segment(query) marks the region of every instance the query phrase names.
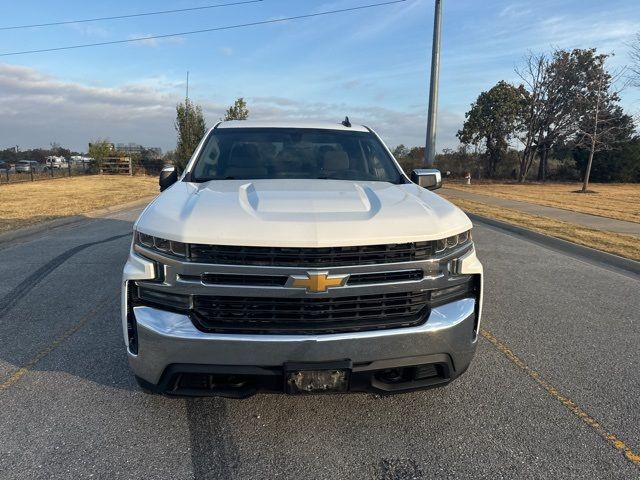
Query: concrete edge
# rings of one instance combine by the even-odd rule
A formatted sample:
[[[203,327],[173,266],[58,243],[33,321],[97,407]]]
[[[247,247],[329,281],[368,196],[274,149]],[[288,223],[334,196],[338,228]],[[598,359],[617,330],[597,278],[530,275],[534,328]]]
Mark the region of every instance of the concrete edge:
[[[69,216],[42,222],[36,224],[2,233],[0,233],[0,247],[4,244],[8,243],[38,234],[49,230],[81,223],[92,218],[98,218],[113,213],[135,208],[141,206],[145,206],[155,198],[150,196],[135,201],[94,210],[79,215]]]
[[[501,221],[479,215],[465,212],[472,221],[480,223],[504,230],[546,247],[601,266],[611,267],[640,276],[640,262],[613,254],[580,245],[561,239],[540,233],[518,226]]]

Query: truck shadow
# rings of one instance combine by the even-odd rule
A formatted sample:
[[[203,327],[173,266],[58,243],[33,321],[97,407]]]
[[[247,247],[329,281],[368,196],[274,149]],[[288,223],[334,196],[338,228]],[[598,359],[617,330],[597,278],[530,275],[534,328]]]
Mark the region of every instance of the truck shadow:
[[[132,221],[115,218],[86,219],[77,223],[0,243],[0,343],[0,384],[5,384],[20,369],[31,371],[61,371],[105,386],[132,390],[136,388],[132,379],[125,375],[127,368],[120,316],[120,278],[131,240]]]

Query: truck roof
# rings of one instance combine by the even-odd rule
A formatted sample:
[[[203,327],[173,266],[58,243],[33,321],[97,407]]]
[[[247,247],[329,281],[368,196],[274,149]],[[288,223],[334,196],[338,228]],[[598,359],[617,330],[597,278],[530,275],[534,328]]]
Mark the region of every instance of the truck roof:
[[[283,121],[262,121],[246,120],[236,121],[224,121],[219,123],[215,128],[299,128],[322,129],[330,130],[351,131],[368,132],[369,130],[365,126],[353,124],[351,127],[347,127],[338,122],[334,123],[330,122],[308,121],[287,120]]]

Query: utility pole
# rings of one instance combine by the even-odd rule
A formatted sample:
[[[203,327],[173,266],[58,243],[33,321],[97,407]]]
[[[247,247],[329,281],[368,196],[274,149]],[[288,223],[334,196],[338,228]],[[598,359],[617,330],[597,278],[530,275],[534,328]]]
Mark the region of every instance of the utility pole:
[[[435,8],[432,49],[430,87],[429,96],[428,118],[424,162],[426,167],[432,167],[435,157],[436,135],[438,100],[439,75],[440,59],[442,0],[435,0]]]

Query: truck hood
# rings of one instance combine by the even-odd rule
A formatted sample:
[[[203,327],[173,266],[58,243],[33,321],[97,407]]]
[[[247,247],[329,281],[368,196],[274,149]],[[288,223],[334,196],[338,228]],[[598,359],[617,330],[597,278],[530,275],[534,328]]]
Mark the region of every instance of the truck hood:
[[[414,184],[396,185],[384,182],[359,182],[339,180],[228,180],[200,183],[178,182],[157,197],[142,213],[135,226],[141,232],[171,240],[192,243],[231,245],[311,247],[367,245],[432,240],[456,234],[471,228],[471,222],[461,210],[439,196]]]

